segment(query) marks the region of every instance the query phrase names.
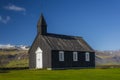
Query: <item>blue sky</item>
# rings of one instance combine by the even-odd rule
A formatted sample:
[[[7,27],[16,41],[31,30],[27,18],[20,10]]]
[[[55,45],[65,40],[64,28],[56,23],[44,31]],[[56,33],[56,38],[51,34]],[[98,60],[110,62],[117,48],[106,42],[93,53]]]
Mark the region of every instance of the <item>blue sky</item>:
[[[93,49],[100,50],[113,50],[120,49],[120,0],[0,0],[0,44],[4,44],[25,45],[31,45],[36,35],[37,30],[36,29],[37,22],[40,16],[41,12],[43,13],[48,25],[48,32],[53,33],[64,34],[68,35],[81,36],[90,44]]]

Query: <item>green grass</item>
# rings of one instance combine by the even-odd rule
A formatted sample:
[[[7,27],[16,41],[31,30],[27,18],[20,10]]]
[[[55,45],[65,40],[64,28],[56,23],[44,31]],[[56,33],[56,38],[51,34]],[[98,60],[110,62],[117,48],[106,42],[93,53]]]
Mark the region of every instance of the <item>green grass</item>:
[[[14,50],[12,51],[6,51],[2,50],[4,51],[0,51],[0,55],[13,55],[23,53],[28,53],[28,51],[23,51],[25,50],[21,51],[23,50],[19,51]]]
[[[18,70],[8,71],[8,73],[0,73],[0,80],[120,80],[120,69],[79,69],[77,70],[51,70],[53,71],[45,70]]]
[[[22,59],[20,60],[14,60],[9,63],[4,67],[6,67],[10,68],[11,67],[28,67],[28,59]]]

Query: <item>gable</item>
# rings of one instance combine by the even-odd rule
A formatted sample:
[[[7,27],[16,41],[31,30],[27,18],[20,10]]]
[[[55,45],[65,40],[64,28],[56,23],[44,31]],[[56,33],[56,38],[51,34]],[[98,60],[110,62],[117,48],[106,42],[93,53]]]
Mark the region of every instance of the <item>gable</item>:
[[[43,36],[39,34],[37,34],[37,36],[35,38],[29,50],[28,53],[35,53],[36,52],[36,50],[39,50],[39,51],[51,50],[50,46],[47,44],[46,40],[44,40]],[[38,48],[38,47],[40,47]],[[40,49],[39,49],[40,48]]]

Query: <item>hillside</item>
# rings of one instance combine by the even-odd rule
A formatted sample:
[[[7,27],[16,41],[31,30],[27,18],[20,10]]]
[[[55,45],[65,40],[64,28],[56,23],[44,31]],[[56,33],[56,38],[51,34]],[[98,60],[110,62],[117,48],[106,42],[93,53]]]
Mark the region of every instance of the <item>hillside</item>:
[[[9,48],[10,49],[0,49],[0,67],[28,67],[28,50],[20,49],[18,47],[13,49]],[[95,57],[96,61],[96,64],[97,66],[102,65],[120,65],[120,50],[112,51],[100,51],[96,50],[96,59]]]
[[[0,67],[28,67],[28,51],[26,50],[0,50]]]
[[[120,65],[120,50],[116,50],[114,51],[96,51],[96,65]]]

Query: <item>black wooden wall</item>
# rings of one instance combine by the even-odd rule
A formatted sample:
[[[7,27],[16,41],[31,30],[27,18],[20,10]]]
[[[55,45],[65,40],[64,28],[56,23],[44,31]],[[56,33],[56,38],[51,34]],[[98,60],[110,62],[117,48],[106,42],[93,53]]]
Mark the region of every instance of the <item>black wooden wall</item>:
[[[87,52],[78,52],[78,61],[73,61],[73,51],[64,51],[64,61],[59,61],[59,51],[54,50],[53,52],[52,50],[52,56],[51,54],[52,61],[51,59],[52,63],[52,68],[80,68],[91,67],[95,67],[95,53],[94,52],[90,52],[90,61],[89,62],[85,61],[85,53]]]

